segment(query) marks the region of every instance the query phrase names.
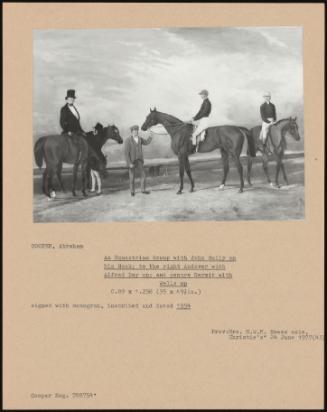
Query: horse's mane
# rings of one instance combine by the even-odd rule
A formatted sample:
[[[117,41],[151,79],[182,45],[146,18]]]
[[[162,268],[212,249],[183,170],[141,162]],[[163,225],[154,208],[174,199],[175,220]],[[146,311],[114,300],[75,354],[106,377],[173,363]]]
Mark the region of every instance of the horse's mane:
[[[176,123],[181,124],[179,125],[184,124],[184,122],[176,117],[172,115],[165,113],[157,111],[157,113],[162,115],[168,118]]]
[[[289,118],[284,118],[282,119],[281,119],[276,122],[275,123],[276,126],[280,124],[282,122],[289,120]]]

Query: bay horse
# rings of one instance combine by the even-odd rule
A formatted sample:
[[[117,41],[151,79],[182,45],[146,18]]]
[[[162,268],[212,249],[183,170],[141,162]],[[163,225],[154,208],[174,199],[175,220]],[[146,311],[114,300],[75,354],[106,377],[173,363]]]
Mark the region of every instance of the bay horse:
[[[78,169],[81,165],[82,185],[82,194],[87,197],[86,188],[87,166],[91,155],[99,160],[99,166],[103,169],[103,163],[99,154],[95,148],[88,143],[88,134],[85,136],[68,136],[64,134],[59,135],[49,135],[41,137],[37,140],[34,146],[34,155],[37,166],[41,168],[44,160],[46,167],[43,173],[43,179],[42,188],[45,195],[51,199],[50,191],[53,191],[53,177],[56,175],[63,191],[64,189],[63,183],[61,177],[62,167],[63,163],[73,164],[73,175],[72,194],[76,197],[76,186]],[[104,128],[101,132],[103,145],[106,140],[111,139],[122,142],[117,126],[109,126]]]
[[[279,181],[279,174],[281,169],[286,186],[289,184],[285,169],[283,162],[284,154],[287,147],[286,137],[291,137],[296,141],[300,141],[300,136],[297,123],[295,118],[290,117],[279,120],[270,127],[267,139],[267,145],[264,147],[260,139],[261,126],[257,126],[249,130],[250,131],[255,147],[255,152],[260,151],[262,154],[262,164],[268,183],[272,185],[269,175],[268,169],[269,155],[269,151],[268,146],[271,146],[273,155],[276,161],[275,183],[276,187],[280,188]],[[247,179],[249,184],[251,185],[252,158],[250,153],[248,153],[247,170]]]
[[[224,188],[229,169],[229,155],[233,158],[240,177],[240,186],[239,193],[243,192],[244,184],[243,173],[243,169],[240,158],[245,136],[248,141],[248,146],[252,156],[255,157],[254,144],[253,146],[252,136],[247,129],[236,126],[227,125],[225,126],[219,126],[209,127],[206,131],[206,135],[205,140],[199,143],[198,153],[203,153],[210,152],[216,149],[220,149],[223,162],[223,179],[220,188]],[[144,131],[158,124],[162,124],[171,138],[171,147],[174,154],[178,156],[179,164],[180,186],[177,194],[182,194],[184,185],[184,171],[185,169],[191,184],[190,192],[194,192],[194,183],[191,172],[189,157],[194,151],[191,140],[191,136],[193,129],[193,124],[186,123],[171,115],[160,112],[155,108],[150,112],[141,128]]]

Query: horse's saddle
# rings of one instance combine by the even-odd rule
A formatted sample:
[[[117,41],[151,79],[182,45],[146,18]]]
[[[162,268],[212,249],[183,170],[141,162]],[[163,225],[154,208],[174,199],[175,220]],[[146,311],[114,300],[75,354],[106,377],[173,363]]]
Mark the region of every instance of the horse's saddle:
[[[88,150],[85,148],[89,147],[85,145],[86,140],[84,139],[84,135],[80,132],[69,135],[67,134],[69,133],[64,133],[67,138],[67,141],[71,148],[78,148],[80,153],[80,158],[85,157],[85,155],[88,153],[83,153]]]
[[[197,140],[201,142],[205,140],[207,133],[207,129],[205,129],[201,131],[199,132],[201,133],[197,133],[196,132],[197,126],[195,125],[193,125],[193,134],[196,133],[196,139],[197,137]]]

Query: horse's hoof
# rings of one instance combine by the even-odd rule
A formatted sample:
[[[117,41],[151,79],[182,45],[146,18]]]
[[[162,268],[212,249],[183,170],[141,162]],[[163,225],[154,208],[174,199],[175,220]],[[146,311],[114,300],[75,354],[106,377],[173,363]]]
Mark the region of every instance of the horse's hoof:
[[[180,189],[177,193],[178,195],[182,194],[182,191]]]
[[[84,197],[88,197],[87,193],[84,191],[82,193]]]
[[[239,189],[238,193],[243,193],[243,189]]]
[[[188,191],[191,193],[192,193],[196,190],[193,188],[192,188]]]
[[[224,189],[225,185],[223,184],[222,183],[219,187],[219,189]]]
[[[251,187],[254,185],[250,182],[248,182],[248,185]]]
[[[77,196],[76,192],[72,192],[72,194],[75,198]]]

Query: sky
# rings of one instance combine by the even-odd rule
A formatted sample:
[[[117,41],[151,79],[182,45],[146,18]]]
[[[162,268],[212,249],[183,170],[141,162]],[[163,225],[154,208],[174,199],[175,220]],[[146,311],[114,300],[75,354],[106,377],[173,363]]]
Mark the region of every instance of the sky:
[[[212,103],[211,124],[235,124],[252,127],[260,123],[259,109],[264,91],[270,91],[277,110],[278,118],[298,115],[300,130],[303,130],[303,80],[302,27],[245,27],[239,28],[190,28],[71,30],[33,30],[33,66],[33,133],[34,139],[42,135],[60,133],[59,110],[65,103],[66,89],[76,89],[76,105],[81,115],[81,126],[88,132],[98,121],[105,125],[114,123],[119,129],[123,138],[128,136],[130,125],[143,123],[151,107],[185,120],[195,115],[202,103],[198,94],[201,89],[209,89],[209,97]],[[170,156],[169,137],[157,136],[148,148],[150,156]],[[105,151],[120,159],[121,147],[114,147],[115,143],[106,143]]]

